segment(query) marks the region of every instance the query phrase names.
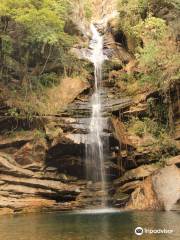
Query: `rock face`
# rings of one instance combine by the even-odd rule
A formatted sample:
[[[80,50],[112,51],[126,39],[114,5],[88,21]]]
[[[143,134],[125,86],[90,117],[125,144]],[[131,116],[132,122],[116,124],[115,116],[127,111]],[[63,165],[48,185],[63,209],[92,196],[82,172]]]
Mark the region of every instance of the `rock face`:
[[[15,212],[20,211],[27,211],[30,206],[30,210],[35,210],[39,208],[45,208],[47,207],[63,209],[63,205],[56,206],[57,201],[66,202],[73,201],[79,193],[79,189],[74,185],[69,183],[67,179],[63,179],[63,176],[56,174],[49,174],[48,171],[42,171],[39,167],[39,171],[37,171],[38,167],[34,162],[34,169],[36,165],[36,171],[30,170],[33,166],[31,164],[30,166],[26,165],[23,166],[17,163],[10,155],[0,153],[0,180],[1,178],[0,187],[0,209],[5,208],[9,211]],[[68,182],[68,184],[64,183]]]
[[[175,166],[177,165],[171,165],[173,166],[168,166],[160,170],[156,175],[152,176],[153,187],[157,195],[158,199],[163,206],[165,210],[171,210],[176,203],[177,203],[180,198],[180,169]],[[179,163],[180,161],[180,156],[179,158]]]
[[[21,125],[24,120],[19,120],[18,125],[23,127],[23,131],[16,131],[11,135],[3,134],[3,125],[8,132],[16,123],[13,119],[5,122],[0,127],[1,132],[0,145],[0,214],[12,214],[18,212],[28,212],[54,210],[69,210],[100,206],[103,193],[100,189],[99,183],[86,182],[84,167],[85,144],[87,135],[89,129],[89,119],[91,115],[91,109],[89,103],[91,95],[91,84],[78,79],[71,86],[71,79],[67,81],[62,81],[63,87],[57,90],[57,94],[61,93],[64,99],[64,103],[69,104],[61,111],[55,115],[43,117],[41,123],[35,122],[33,127],[28,127],[28,124]],[[108,181],[107,188],[109,194],[108,205],[115,207],[124,207],[128,209],[173,209],[177,210],[179,205],[179,156],[169,159],[166,163],[167,167],[163,168],[157,163],[159,159],[156,153],[156,148],[146,146],[147,140],[135,137],[127,131],[124,122],[129,116],[136,115],[140,116],[145,114],[147,107],[145,103],[148,97],[155,93],[144,95],[134,102],[129,98],[123,96],[117,86],[105,76],[103,83],[103,89],[102,94],[105,105],[103,113],[103,117],[108,118],[108,123],[104,132],[109,138],[109,148],[106,149],[105,160],[106,176]],[[7,111],[5,107],[2,107],[3,111]],[[41,127],[37,132],[37,126]],[[173,183],[177,183],[176,187]]]
[[[64,78],[63,80],[62,78],[60,85],[56,87],[57,88],[52,90],[50,89],[48,93],[49,99],[48,101],[52,103],[51,96],[53,100],[54,99],[53,96],[55,94],[60,97],[59,98],[59,100],[57,97],[56,103],[58,108],[60,109],[67,106],[67,104],[71,103],[77,96],[85,90],[89,88],[90,86],[88,82],[79,78]]]
[[[130,209],[134,209],[143,210],[147,209],[149,210],[160,209],[161,206],[160,205],[157,197],[156,194],[153,189],[152,182],[150,178],[148,178],[143,182],[135,189],[131,195],[131,197],[129,203],[127,204],[127,208]]]
[[[126,183],[126,182],[138,180],[140,179],[140,180],[144,179],[149,176],[155,171],[159,168],[160,168],[159,166],[155,164],[150,164],[152,165],[143,165],[131,170],[127,171],[126,172],[122,177],[116,180],[115,181],[116,184]]]
[[[91,93],[89,90],[90,84],[79,79],[71,81],[71,79],[67,79],[61,82],[62,86],[57,88],[57,92],[60,96],[62,103],[58,102],[61,106],[67,106],[56,115],[43,117],[38,131],[36,124],[27,128],[22,125],[20,120],[17,126],[23,128],[23,131],[16,131],[11,135],[1,134],[0,145],[0,214],[22,212],[27,212],[53,210],[70,210],[80,208],[86,208],[89,206],[96,207],[100,206],[103,193],[98,184],[87,182],[85,178],[84,162],[85,150],[85,139],[89,130],[89,123],[91,115],[91,109],[89,104]],[[117,87],[111,88],[105,78],[102,95],[104,99],[105,105],[103,116],[109,119],[107,127],[103,133],[109,136],[110,146],[107,150],[106,163],[107,177],[110,181],[119,175],[119,167],[117,163],[113,162],[114,154],[116,146],[120,144],[118,137],[114,135],[110,117],[113,111],[118,111],[130,105],[132,101],[128,98],[120,98]],[[113,202],[112,195],[114,191],[109,182],[108,189],[110,196],[108,201],[112,206]],[[6,126],[7,132],[12,128],[13,119]],[[6,117],[6,108],[4,108],[4,114]]]
[[[180,171],[177,166],[180,161],[180,156],[178,156],[167,161],[167,165],[163,168],[156,166],[150,166],[152,165],[137,168],[125,173],[125,174],[120,180],[116,180],[114,184],[122,185],[118,188],[118,192],[126,193],[127,194],[131,194],[130,199],[126,205],[126,209],[137,209],[142,210],[147,209],[151,210],[155,209],[174,210],[179,209],[180,190],[179,185],[180,187]],[[142,178],[136,179],[143,176],[143,180]],[[127,183],[124,183],[125,179]]]

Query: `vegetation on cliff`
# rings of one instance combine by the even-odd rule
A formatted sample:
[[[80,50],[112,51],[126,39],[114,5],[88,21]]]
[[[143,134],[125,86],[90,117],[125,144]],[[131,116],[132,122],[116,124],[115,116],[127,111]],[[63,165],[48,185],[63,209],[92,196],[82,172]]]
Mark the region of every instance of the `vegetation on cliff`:
[[[23,0],[19,1],[3,0],[0,4],[0,73],[1,95],[8,100],[11,107],[10,113],[15,113],[14,116],[18,115],[18,110],[23,114],[47,114],[53,112],[47,106],[49,95],[48,89],[53,88],[60,84],[61,79],[66,77],[68,82],[68,77],[73,77],[85,74],[84,63],[70,53],[70,49],[74,44],[78,42],[78,36],[71,31],[72,25],[68,26],[73,10],[73,3],[65,0],[58,1],[54,0],[29,1]],[[85,3],[85,9],[87,17],[90,17],[90,11]],[[52,103],[56,101],[55,94]]]
[[[180,28],[175,19],[178,15],[179,5],[178,1],[167,1],[139,0],[133,1],[119,0],[118,10],[120,18],[117,26],[119,31],[123,32],[126,38],[128,52],[130,51],[133,59],[130,64],[126,65],[119,78],[118,86],[120,86],[127,94],[133,96],[136,100],[140,95],[155,92],[154,96],[148,97],[146,102],[148,109],[144,116],[138,116],[130,120],[129,126],[131,130],[141,137],[149,132],[155,137],[160,144],[162,148],[167,147],[169,153],[169,147],[174,145],[171,138],[175,130],[175,123],[178,117],[179,89],[179,80],[180,74],[179,70],[180,64],[178,35],[176,33],[173,27]],[[165,15],[175,11],[177,15],[170,19]],[[174,27],[171,22],[174,18]]]

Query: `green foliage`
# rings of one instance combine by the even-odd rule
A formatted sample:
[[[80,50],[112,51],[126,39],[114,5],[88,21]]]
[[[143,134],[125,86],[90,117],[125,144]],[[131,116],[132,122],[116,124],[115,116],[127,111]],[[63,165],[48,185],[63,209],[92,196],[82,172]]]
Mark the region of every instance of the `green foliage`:
[[[133,117],[130,121],[128,127],[129,125],[129,131],[134,133],[135,134],[140,137],[142,137],[147,134],[150,134],[155,138],[159,140],[161,140],[166,133],[167,133],[167,129],[160,123],[159,122],[154,120],[155,119],[151,119],[148,117],[146,117],[142,119],[140,119],[137,117]]]
[[[137,118],[133,117],[130,121],[128,127],[128,128],[131,133],[133,133],[138,136],[141,137],[144,135],[145,131],[145,126],[143,121],[141,121]]]
[[[135,52],[135,48],[139,45],[140,41],[140,36],[137,35],[135,30],[134,27],[138,25],[141,20],[145,18],[148,13],[148,0],[120,0],[118,1],[119,21],[119,26],[120,30],[124,32],[127,38],[129,47],[133,42],[133,45],[135,46],[131,47],[130,51]]]
[[[33,131],[34,139],[34,143],[37,143],[35,142],[42,139],[43,140],[44,139],[46,135],[45,132],[40,129],[37,129]]]
[[[1,49],[3,55],[7,56],[11,54],[13,50],[12,44],[12,40],[10,36],[3,34],[1,36],[1,46],[2,44]]]
[[[24,111],[21,109],[20,111],[17,107],[13,107],[11,108],[7,111],[6,116],[11,117],[17,121],[18,122],[19,120],[26,119],[30,122],[33,120],[33,116],[34,116],[32,111]]]
[[[176,8],[179,10],[180,10],[180,1],[178,0],[166,0],[167,2],[171,4]]]
[[[177,54],[177,49],[174,43],[169,41],[171,34],[163,19],[152,17],[150,16],[146,19],[141,21],[135,26],[133,28],[137,36],[141,38],[143,42],[143,46],[139,46],[137,47],[135,56],[139,63],[140,72],[139,77],[139,81],[142,83],[151,85],[154,87],[163,88],[167,88],[169,84],[178,79],[178,71],[180,63],[178,62],[179,54]]]
[[[138,117],[133,117],[130,121],[128,125],[129,132],[134,134],[142,138],[143,137],[147,135],[150,135],[154,138],[148,144],[152,147],[153,145],[156,150],[156,153],[157,157],[163,161],[164,158],[178,154],[178,150],[176,145],[168,133],[167,129],[162,126],[159,122],[154,120],[147,117],[142,119],[136,118]]]
[[[87,20],[90,20],[92,17],[93,12],[92,8],[92,4],[89,0],[85,0],[84,2],[84,6],[85,16]]]
[[[134,28],[134,32],[135,30],[136,34],[142,38],[144,38],[150,40],[159,40],[163,38],[167,32],[167,28],[166,24],[164,20],[160,18],[152,17],[151,16],[142,21],[140,21]]]
[[[0,7],[0,16],[7,16],[15,20],[15,22],[23,25],[26,31],[28,31],[28,36],[29,40],[43,43],[56,44],[61,38],[61,41],[65,40],[66,38],[64,31],[63,32],[66,17],[67,7],[67,1],[45,0],[36,1],[32,0],[29,1],[25,0],[2,0]]]
[[[9,98],[15,99],[11,106],[16,106],[8,112],[9,116],[13,116],[17,119],[22,116],[26,117],[30,120],[36,111],[36,114],[41,107],[38,108],[36,102],[40,104],[45,100],[48,88],[55,88],[64,76],[81,75],[83,64],[72,55],[69,50],[77,40],[76,35],[70,35],[65,29],[66,22],[68,22],[70,18],[71,7],[73,7],[69,0],[0,0],[0,7],[0,80],[8,90]],[[87,15],[90,14],[90,10],[87,5]]]
[[[168,122],[169,121],[168,116],[168,104],[162,96],[161,100],[160,97],[158,100],[154,98],[151,98],[147,99],[148,110],[148,114],[149,116],[154,118],[162,127],[168,131],[170,128]]]
[[[129,19],[133,25],[133,20],[137,20],[146,8],[147,8],[148,4],[148,0],[119,0],[118,3],[118,9],[120,13],[120,16],[124,16],[126,13],[126,17],[131,16],[132,19]]]
[[[139,62],[141,67],[149,68],[153,68],[153,70],[156,66],[157,62],[157,56],[159,52],[159,50],[155,42],[156,41],[152,41],[146,45],[145,46],[144,48],[140,48],[139,46],[138,50],[138,54],[137,52],[136,57],[137,58]]]
[[[172,139],[167,133],[166,131],[162,131],[158,137],[156,144],[159,146],[159,151],[161,156],[163,156],[163,158],[173,155],[173,156],[178,154],[178,150],[176,145],[174,141]]]
[[[158,158],[163,160],[163,159],[168,157],[172,155],[176,155],[178,154],[178,150],[176,145],[168,133],[168,130],[159,122],[154,120],[147,117],[142,119],[140,119],[137,117],[133,117],[130,121],[128,125],[129,132],[134,134],[142,138],[143,137],[147,135],[150,135],[154,138],[148,143],[156,149],[156,154]]]
[[[52,72],[53,73],[45,73],[39,76],[32,76],[30,80],[34,90],[39,89],[43,89],[45,87],[51,87],[59,83],[59,79],[57,75],[56,74]]]
[[[160,42],[163,38],[167,32],[167,27],[164,20],[157,18],[153,17],[149,17],[144,21],[142,21],[137,25],[134,28],[135,31],[137,36],[141,37],[144,41],[145,43],[143,47],[139,47],[136,49],[137,53],[135,54],[137,59],[139,63],[140,68],[145,72],[141,75],[141,82],[148,82],[158,86],[159,82],[161,79],[161,70],[159,67],[159,57],[161,53],[161,49],[159,47]]]
[[[69,17],[70,5],[68,0],[41,0],[37,1],[33,0],[2,0],[0,4],[0,53],[2,58],[0,64],[1,81],[7,84],[12,79],[16,79],[19,83],[17,87],[24,90],[26,95],[29,90],[43,89],[43,87],[50,87],[59,82],[58,81],[64,74],[69,76],[73,70],[73,63],[77,69],[76,59],[69,52],[70,47],[75,43],[76,37],[72,37],[64,31],[66,21]]]
[[[18,119],[20,115],[18,109],[16,108],[10,108],[7,113],[6,115],[12,117],[16,119]]]

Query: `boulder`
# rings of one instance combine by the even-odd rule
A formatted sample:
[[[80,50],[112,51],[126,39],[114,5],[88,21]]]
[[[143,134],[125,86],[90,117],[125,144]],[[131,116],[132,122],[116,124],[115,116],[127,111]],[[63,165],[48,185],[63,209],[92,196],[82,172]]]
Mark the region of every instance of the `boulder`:
[[[151,210],[155,209],[166,210],[179,210],[180,194],[180,169],[175,165],[176,161],[172,161],[173,159],[169,162],[170,165],[160,169],[156,171],[151,175],[144,180],[139,182],[134,191],[132,192],[131,197],[127,205],[127,209],[134,209],[145,210],[149,209]],[[131,181],[128,185],[124,184],[123,186],[118,189],[126,191],[130,185],[131,188]],[[132,184],[133,187],[133,181]]]
[[[153,188],[157,195],[157,197],[159,201],[163,206],[165,210],[171,210],[176,203],[177,203],[180,198],[180,169],[175,166],[177,165],[172,165],[161,169],[154,175],[152,177]]]

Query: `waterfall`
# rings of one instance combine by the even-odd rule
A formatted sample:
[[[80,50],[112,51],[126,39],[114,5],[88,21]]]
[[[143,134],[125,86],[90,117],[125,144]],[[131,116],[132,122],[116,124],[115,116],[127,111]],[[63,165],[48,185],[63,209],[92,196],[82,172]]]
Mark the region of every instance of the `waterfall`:
[[[94,66],[94,75],[95,79],[94,86],[94,92],[91,99],[92,114],[91,117],[88,136],[86,146],[86,161],[87,179],[88,179],[94,182],[101,182],[101,189],[103,193],[102,201],[102,206],[106,206],[105,181],[105,168],[104,164],[103,141],[102,137],[103,135],[103,129],[105,124],[105,120],[102,116],[102,112],[103,106],[101,96],[101,92],[102,70],[102,65],[106,57],[103,54],[103,38],[92,23],[91,27],[92,35],[92,39],[90,43],[91,54],[90,59]]]

